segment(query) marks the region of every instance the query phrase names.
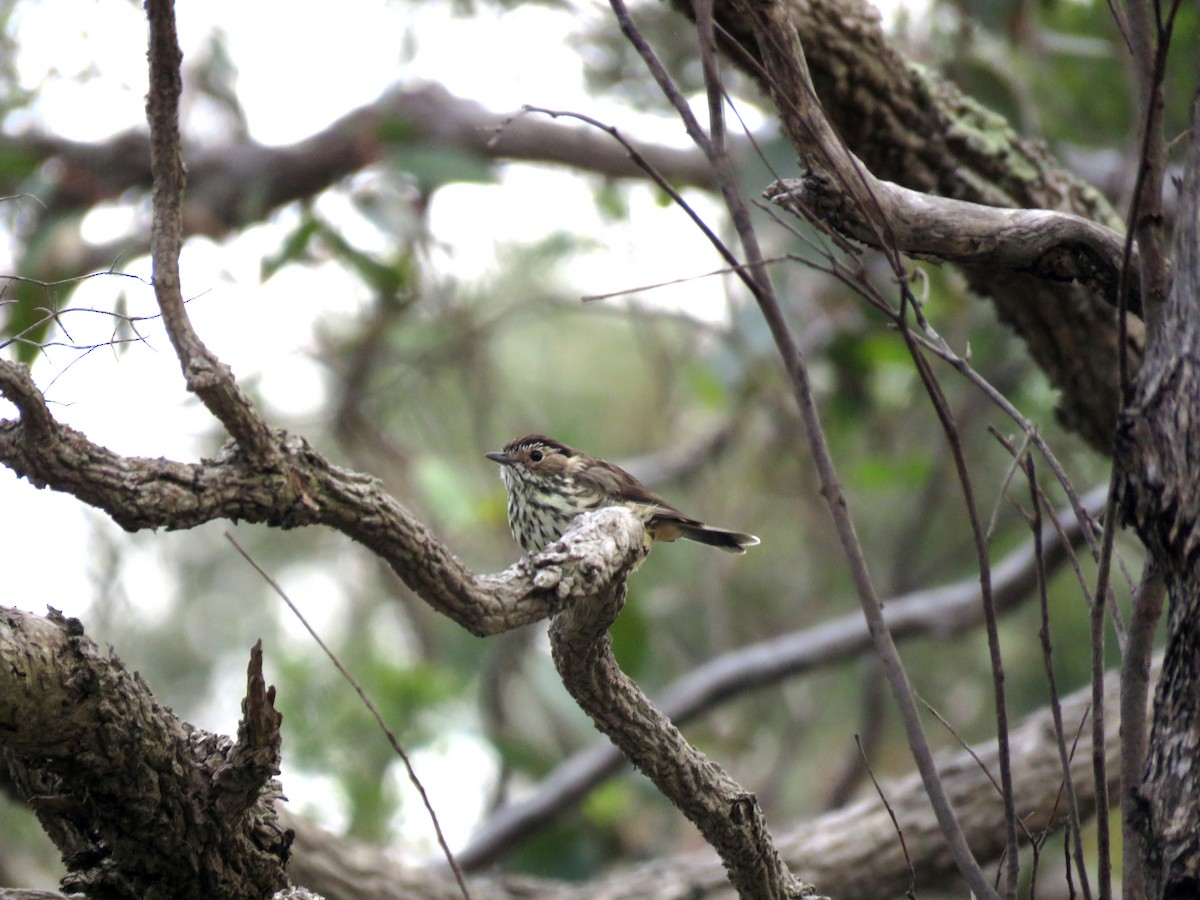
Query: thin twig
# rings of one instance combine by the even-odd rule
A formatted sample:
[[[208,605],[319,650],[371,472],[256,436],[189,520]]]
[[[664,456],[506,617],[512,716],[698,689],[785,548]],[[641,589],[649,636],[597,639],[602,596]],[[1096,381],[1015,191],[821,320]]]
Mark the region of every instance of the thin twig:
[[[1127,649],[1121,660],[1120,703],[1121,741],[1119,766],[1121,789],[1120,799],[1123,855],[1122,878],[1122,897],[1134,898],[1145,896],[1146,887],[1145,852],[1145,835],[1137,826],[1141,795],[1139,790],[1144,771],[1148,743],[1147,710],[1150,687],[1150,664],[1156,628],[1161,618],[1166,590],[1164,579],[1151,560],[1147,559],[1139,588],[1132,595]]]
[[[1102,539],[1097,539],[1091,518],[1084,511],[1078,494],[1061,463],[1033,424],[997,389],[973,368],[967,360],[955,353],[936,332],[930,332],[923,338],[919,338],[925,349],[942,359],[979,388],[999,408],[1020,427],[1043,458],[1063,490],[1083,527],[1085,538],[1095,557],[1099,559],[1102,552]],[[1106,602],[1114,612],[1114,624],[1123,643],[1123,626],[1117,613],[1115,597],[1109,587],[1106,596]],[[1108,510],[1104,515],[1111,519]]]
[[[1005,817],[1006,843],[1006,874],[1005,897],[1015,899],[1019,878],[1019,864],[1014,793],[1012,779],[1005,683],[996,612],[992,590],[988,545],[979,517],[972,484],[957,426],[945,397],[928,361],[913,338],[901,315],[902,332],[906,345],[940,423],[951,452],[972,533],[978,562],[984,618],[992,674],[1000,773]],[[912,292],[902,285],[902,303],[907,304]]]
[[[915,870],[909,854],[903,831],[892,807],[883,791],[870,763],[858,734],[855,734],[855,741],[865,768],[880,799],[892,822],[909,872],[909,883],[904,895],[915,900],[916,894],[916,877]]]
[[[1079,873],[1080,885],[1085,900],[1090,900],[1091,894],[1082,847],[1082,827],[1077,797],[1071,775],[1063,725],[1061,705],[1055,677],[1050,629],[1046,571],[1042,543],[1042,508],[1034,461],[1031,455],[1024,453],[1022,467],[1026,473],[1032,501],[1030,524],[1034,539],[1036,567],[1041,616],[1039,635],[1043,651],[1043,660],[1046,673],[1050,704],[1067,796],[1070,819],[1067,837],[1068,844],[1073,847],[1075,866]]]
[[[721,275],[736,274],[740,271],[750,267],[746,264],[724,267],[697,275],[687,276],[640,286],[625,288],[620,290],[598,294],[583,295],[580,299],[585,303],[600,301],[622,296],[630,295],[691,282]],[[764,260],[764,263],[771,264],[788,261],[791,256],[785,255]]]
[[[927,701],[924,697],[919,697],[920,701],[929,713],[935,717],[948,733],[972,759],[991,784],[997,795],[1003,798],[1004,794],[1004,789],[982,759],[979,753],[966,742],[949,720],[944,717],[939,710]],[[1032,842],[1034,837],[1027,829],[1022,821],[1018,818],[1017,823],[1026,838]]]
[[[604,131],[625,148],[632,162],[644,171],[657,186],[666,193],[671,200],[685,212],[730,266],[730,270],[742,280],[750,290],[756,291],[757,287],[747,270],[747,266],[741,263],[720,238],[672,185],[620,133],[615,127],[604,123],[590,116],[580,113],[526,105],[524,111],[544,114],[553,118],[564,117],[578,120]]]
[[[369,698],[359,683],[349,672],[281,587],[236,540],[230,532],[226,531],[225,536],[241,556],[245,559],[284,602],[342,676],[348,682],[372,716],[405,767],[409,779],[418,792],[431,820],[440,847],[454,875],[464,898],[471,900],[463,874],[446,841],[438,819],[424,787],[417,775],[408,755],[401,746],[393,731],[389,728],[375,704]]]

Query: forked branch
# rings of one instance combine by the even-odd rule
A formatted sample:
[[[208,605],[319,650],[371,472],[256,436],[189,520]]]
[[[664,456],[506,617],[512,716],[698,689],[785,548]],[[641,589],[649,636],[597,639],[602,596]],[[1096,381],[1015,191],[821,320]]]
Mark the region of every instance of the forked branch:
[[[565,573],[573,551],[571,544],[520,561],[501,574],[477,575],[465,566],[371,476],[333,466],[300,437],[281,433],[275,437],[282,465],[266,471],[233,445],[214,459],[194,463],[121,456],[54,420],[25,366],[0,359],[0,392],[22,412],[18,420],[0,420],[0,462],[37,486],[65,492],[106,513],[126,530],[185,529],[218,519],[267,524],[283,528],[321,524],[339,531],[376,553],[428,604],[476,635],[495,634],[547,618],[572,600],[587,597],[581,582]],[[640,556],[634,553],[615,561],[610,576],[628,572]]]

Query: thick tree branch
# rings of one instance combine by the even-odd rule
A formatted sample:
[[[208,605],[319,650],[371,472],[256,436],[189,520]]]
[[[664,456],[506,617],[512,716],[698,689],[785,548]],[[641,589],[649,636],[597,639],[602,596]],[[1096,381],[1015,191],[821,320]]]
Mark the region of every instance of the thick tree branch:
[[[671,721],[654,707],[633,681],[622,672],[612,654],[608,629],[625,604],[625,581],[603,580],[587,602],[568,605],[551,623],[550,636],[553,659],[566,687],[601,732],[606,734],[635,766],[650,778],[658,789],[695,824],[722,859],[730,880],[741,897],[777,900],[811,894],[783,867],[755,796],[741,788],[722,769],[689,744]],[[619,544],[642,540],[642,526],[635,515],[621,507],[602,511],[612,519],[608,532]]]
[[[564,574],[575,550],[568,544],[522,560],[498,575],[482,576],[472,573],[372,477],[332,466],[301,438],[282,433],[276,436],[283,465],[265,472],[237,447],[230,447],[216,459],[193,463],[121,456],[94,443],[78,432],[54,422],[25,366],[0,359],[0,392],[23,412],[19,420],[0,420],[0,462],[38,486],[65,492],[106,513],[126,530],[191,528],[215,518],[260,523],[286,528],[321,524],[342,532],[386,561],[418,596],[476,635],[494,634],[549,617],[580,592],[581,584]]]
[[[1057,211],[1001,208],[918,192],[876,178],[863,168],[856,173],[865,183],[876,212],[883,218],[891,248],[910,255],[934,258],[943,261],[996,268],[1055,282],[1077,282],[1101,296],[1115,308],[1123,260],[1125,235],[1077,215]],[[804,218],[812,216],[846,236],[877,249],[884,249],[878,227],[865,216],[863,208],[821,171],[815,171],[803,179],[777,181],[765,190],[766,199]],[[1140,296],[1136,290],[1130,295],[1129,311],[1140,312]],[[842,164],[839,178],[844,179],[853,174]]]
[[[537,117],[490,111],[477,102],[457,97],[439,85],[397,85],[372,102],[352,110],[312,136],[290,145],[269,146],[245,140],[222,144],[183,145],[188,165],[188,190],[183,209],[184,234],[220,237],[262,220],[282,205],[314,196],[368,166],[389,161],[420,171],[422,155],[456,153],[476,165],[463,167],[463,177],[478,178],[478,164],[517,161],[559,164],[606,177],[644,179],[644,175],[620,148],[595,131]],[[137,189],[148,190],[152,184],[148,135],[142,131],[128,131],[103,143],[86,144],[36,132],[0,137],[0,153],[55,165],[46,169],[50,183],[38,196],[47,214],[81,212]],[[714,182],[710,165],[700,152],[633,141],[640,153],[673,183],[711,189]],[[0,193],[17,194],[23,187],[0,176]]]
[[[243,897],[268,895],[286,885],[285,865],[292,836],[277,824],[274,805],[280,796],[276,782],[279,748],[278,715],[271,707],[271,693],[261,690],[261,654],[252,656],[246,712],[238,742],[194,730],[156,702],[143,682],[84,636],[80,623],[53,612],[47,619],[8,608],[0,612],[0,751],[13,779],[62,853],[68,869],[63,888],[112,897]],[[250,718],[264,726],[251,729]]]

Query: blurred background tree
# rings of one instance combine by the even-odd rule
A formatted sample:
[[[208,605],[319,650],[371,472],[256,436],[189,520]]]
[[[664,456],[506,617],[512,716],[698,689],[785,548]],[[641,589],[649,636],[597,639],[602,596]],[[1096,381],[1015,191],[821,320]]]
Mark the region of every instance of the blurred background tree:
[[[367,3],[344,12],[358,35],[391,28],[374,99],[342,97],[339,79],[367,55],[362,48],[309,44],[294,40],[285,19],[332,16],[273,4],[258,22],[230,14],[185,20],[185,147],[190,173],[184,279],[198,327],[250,386],[273,422],[304,434],[334,460],[377,475],[476,570],[500,569],[516,558],[496,469],[481,454],[524,432],[541,431],[623,465],[692,514],[763,538],[744,559],[681,543],[656,551],[639,572],[613,636],[622,666],[652,694],[717,655],[857,608],[766,325],[685,216],[633,170],[603,134],[516,108],[564,101],[557,79],[572,85],[571,108],[605,120],[642,144],[713,227],[727,231],[696,158],[603,6]],[[222,439],[192,404],[177,410],[178,372],[155,320],[117,321],[86,310],[150,315],[145,252],[149,158],[136,104],[146,88],[126,74],[113,46],[141,61],[143,32],[134,4],[113,0],[78,5],[79,18],[9,0],[0,55],[0,190],[6,279],[0,312],[7,355],[33,362],[40,386],[95,439],[141,455],[213,455]],[[55,505],[6,473],[0,473],[4,557],[19,574],[12,602],[78,615],[186,719],[227,733],[236,719],[246,647],[261,636],[284,718],[284,787],[297,807],[327,827],[424,859],[434,847],[424,815],[367,714],[257,576],[232,555],[217,524],[178,534],[130,535],[71,500]],[[553,673],[542,628],[483,642],[435,615],[368,554],[336,534],[237,526],[237,538],[282,582],[365,686],[411,753],[457,848],[492,810],[528,794],[559,761],[598,740]],[[808,354],[855,519],[884,596],[973,577],[975,559],[948,453],[901,340],[843,284],[788,259],[776,271],[791,321]],[[1104,2],[954,2],[888,9],[889,30],[911,58],[940,70],[1099,185],[1121,209],[1133,182],[1126,53]],[[878,775],[909,771],[908,747],[879,696],[877,669],[864,658],[723,702],[686,732],[760,797],[776,823],[802,819],[865,790],[853,736],[861,734]],[[506,853],[506,868],[581,881],[617,860],[648,858],[697,842],[695,832],[642,778],[625,773]],[[1043,431],[1081,489],[1104,481],[1108,462],[1055,422],[1056,395],[1024,349],[954,270],[927,265],[926,316]],[[994,732],[987,647],[981,634],[907,644],[915,688],[968,741]],[[1023,487],[1008,497],[1011,458],[988,431],[1014,429],[975,389],[949,376],[944,385],[961,427],[979,499],[995,520],[994,559],[1027,540]],[[740,171],[750,196],[796,165],[751,81],[731,75],[729,86],[756,142],[738,141]],[[1047,702],[1034,603],[1002,620],[1011,707],[1018,715]],[[54,884],[56,864],[32,816],[2,799],[1,883]],[[1072,574],[1060,572],[1051,588],[1060,688],[1087,681],[1087,611]],[[694,34],[669,7],[643,3],[634,12],[682,86],[702,98]],[[436,85],[468,67],[501,81],[512,66],[523,74],[505,107]],[[783,227],[761,212],[767,255],[805,254],[814,234]],[[310,95],[327,119],[288,140],[269,138]],[[1168,91],[1167,134],[1184,130],[1188,90]],[[1176,45],[1196,47],[1197,15],[1181,10]],[[534,65],[556,28],[570,52]],[[1190,80],[1194,62],[1177,53],[1167,77]],[[275,105],[242,94],[267,78]],[[425,46],[471,48],[435,63]],[[957,747],[958,737],[931,726],[937,746]],[[268,22],[286,39],[261,43]]]

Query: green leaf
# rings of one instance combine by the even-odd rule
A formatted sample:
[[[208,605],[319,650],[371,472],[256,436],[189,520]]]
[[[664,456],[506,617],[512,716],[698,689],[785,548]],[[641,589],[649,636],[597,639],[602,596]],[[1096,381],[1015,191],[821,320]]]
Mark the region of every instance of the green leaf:
[[[474,154],[454,149],[411,146],[391,154],[390,159],[393,168],[406,173],[414,179],[422,192],[429,193],[446,184],[455,183],[492,183],[496,180],[491,162]]]
[[[305,215],[297,227],[288,234],[277,252],[263,259],[260,269],[261,280],[265,282],[275,275],[286,265],[311,259],[309,248],[314,237],[321,232],[322,227],[316,218],[310,215]]]

